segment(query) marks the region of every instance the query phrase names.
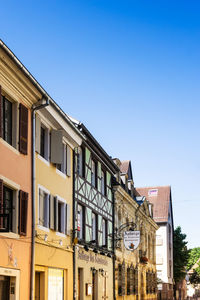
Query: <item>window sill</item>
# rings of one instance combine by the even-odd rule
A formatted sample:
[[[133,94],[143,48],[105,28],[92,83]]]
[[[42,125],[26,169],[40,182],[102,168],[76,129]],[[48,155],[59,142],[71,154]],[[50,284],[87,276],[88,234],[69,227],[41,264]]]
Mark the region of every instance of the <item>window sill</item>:
[[[56,235],[60,237],[66,238],[66,235],[65,234],[60,232],[56,232]]]
[[[0,138],[0,142],[5,146],[7,147],[16,154],[19,155],[20,155],[20,153],[16,148],[5,141],[4,139]]]
[[[56,173],[65,179],[67,178],[66,174],[56,168]]]
[[[50,166],[50,162],[48,161],[39,154],[38,153],[38,158],[48,166]]]
[[[50,231],[49,228],[43,226],[38,224],[37,227],[37,228],[46,232],[49,232]]]
[[[20,235],[16,233],[12,232],[1,232],[0,235],[1,236],[9,238],[18,239],[20,238]]]

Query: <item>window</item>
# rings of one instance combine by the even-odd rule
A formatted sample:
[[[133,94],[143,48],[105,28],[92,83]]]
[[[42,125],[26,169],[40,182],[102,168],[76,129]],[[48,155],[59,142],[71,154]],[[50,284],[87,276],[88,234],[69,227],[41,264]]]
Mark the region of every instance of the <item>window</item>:
[[[18,191],[15,190],[9,187],[1,180],[0,181],[0,232],[11,232],[18,233],[21,235],[26,235],[27,229],[27,220],[28,198],[28,193],[25,192],[21,190],[19,192],[19,198],[18,195]],[[19,206],[19,211],[18,209]],[[17,214],[18,211],[18,216]]]
[[[131,284],[130,283],[130,272],[131,274],[130,269],[131,268],[127,268],[127,295],[130,295],[131,294],[130,291],[131,293],[130,288]]]
[[[56,196],[50,195],[49,200],[49,223],[50,229],[51,229],[64,234],[70,234],[70,213],[71,215],[70,205],[65,202],[65,200],[60,198]]]
[[[18,110],[18,103],[16,102],[11,101],[6,97],[1,95],[1,85],[0,87],[0,137],[2,137],[7,143],[16,148],[19,148],[19,151],[23,154],[27,154],[28,142],[28,110],[24,105],[20,103],[19,108]],[[19,131],[19,136],[18,134]]]
[[[49,228],[49,194],[47,193],[41,189],[39,189],[39,225]]]
[[[66,231],[65,224],[66,226],[65,221],[66,215],[65,204],[62,202],[58,201],[57,207],[58,207],[57,211],[58,211],[57,217],[58,221],[57,222],[58,224],[57,231],[61,233],[65,233]]]
[[[85,210],[83,206],[82,205],[78,205],[77,222],[77,237],[80,239],[84,240],[85,238]]]
[[[93,160],[92,159],[92,163],[91,178],[91,182],[93,186],[97,188],[97,163]]]
[[[105,197],[106,195],[106,186],[107,188],[106,183],[106,172],[102,170],[101,173],[101,192]]]
[[[48,161],[49,161],[50,146],[49,129],[42,124],[41,123],[40,136],[40,155]]]
[[[102,231],[103,229],[102,236],[102,243],[103,247],[107,247],[107,219],[106,221],[103,217],[102,224]]]
[[[4,97],[3,98],[3,139],[11,145],[12,145],[12,103]]]
[[[68,176],[71,176],[71,150],[69,146],[65,144],[62,145],[63,149],[62,162],[60,164],[56,164],[56,168]]]
[[[94,213],[92,213],[92,241],[98,243],[97,239],[98,240],[97,236],[98,238],[98,228],[97,215]]]
[[[77,172],[79,176],[85,177],[85,148],[81,147],[78,148],[77,157]]]

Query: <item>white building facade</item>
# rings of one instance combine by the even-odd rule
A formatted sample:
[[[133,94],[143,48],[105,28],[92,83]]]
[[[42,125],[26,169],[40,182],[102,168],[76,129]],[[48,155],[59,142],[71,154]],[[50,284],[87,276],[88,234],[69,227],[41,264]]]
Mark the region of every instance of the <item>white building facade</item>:
[[[158,283],[158,299],[173,299],[173,213],[172,209],[171,186],[163,186],[161,187],[137,188],[137,193],[142,196],[145,196],[149,202],[153,204],[153,217],[159,228],[156,233],[156,263]]]

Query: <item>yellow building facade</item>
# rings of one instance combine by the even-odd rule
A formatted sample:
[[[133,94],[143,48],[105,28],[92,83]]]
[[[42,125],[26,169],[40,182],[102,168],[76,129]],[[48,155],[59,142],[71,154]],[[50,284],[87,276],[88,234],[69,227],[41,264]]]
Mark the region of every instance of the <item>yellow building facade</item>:
[[[118,158],[114,160],[120,169],[114,188],[115,206],[115,299],[157,299],[156,288],[156,266],[155,247],[156,231],[158,227],[152,218],[152,208],[144,197],[136,198],[134,196],[134,186],[130,161],[121,162]],[[134,244],[131,244],[130,250],[125,247],[124,242],[124,232],[133,230],[140,232],[140,242],[138,247],[134,250]]]
[[[35,198],[36,210],[35,227],[36,231],[35,244],[35,299],[41,300],[68,299],[73,299],[73,258],[72,235],[73,186],[73,149],[81,144],[81,136],[76,130],[69,119],[59,109],[51,100],[49,106],[37,112],[36,117],[36,127],[35,144],[36,152],[35,163],[36,169]]]

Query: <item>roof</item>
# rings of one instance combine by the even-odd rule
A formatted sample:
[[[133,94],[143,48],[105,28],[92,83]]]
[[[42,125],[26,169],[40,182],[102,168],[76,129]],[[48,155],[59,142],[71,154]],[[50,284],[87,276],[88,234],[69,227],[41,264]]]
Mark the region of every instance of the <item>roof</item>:
[[[128,180],[132,180],[133,179],[132,176],[132,172],[131,161],[129,160],[125,160],[127,161],[121,161],[120,170],[121,173],[124,174],[128,174]]]
[[[148,201],[153,204],[153,218],[156,223],[159,223],[168,222],[168,215],[171,199],[171,187],[169,186],[155,186],[157,187],[152,187],[136,188],[136,196],[145,196]]]

